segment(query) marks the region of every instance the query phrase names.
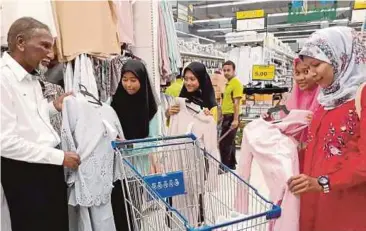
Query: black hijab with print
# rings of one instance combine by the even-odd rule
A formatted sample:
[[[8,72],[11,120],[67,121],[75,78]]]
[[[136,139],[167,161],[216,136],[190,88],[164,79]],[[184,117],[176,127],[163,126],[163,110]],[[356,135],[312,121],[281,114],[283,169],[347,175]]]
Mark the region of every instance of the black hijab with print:
[[[120,122],[121,123],[125,138],[129,140],[134,139],[146,138],[149,134],[149,124],[151,119],[153,118],[157,111],[157,104],[154,97],[146,68],[142,62],[137,60],[129,60],[122,66],[121,76],[128,72],[133,73],[138,79],[140,83],[140,89],[136,94],[132,95],[128,94],[126,90],[123,87],[121,83],[118,86],[116,93],[113,97],[111,105],[116,112]]]
[[[216,101],[214,89],[209,75],[206,70],[206,68],[202,63],[196,62],[191,62],[184,70],[183,77],[184,77],[187,70],[190,70],[198,80],[199,84],[199,88],[194,92],[188,92],[184,84],[180,93],[180,97],[186,98],[190,101],[198,105],[202,108],[208,108],[209,110],[218,105]]]

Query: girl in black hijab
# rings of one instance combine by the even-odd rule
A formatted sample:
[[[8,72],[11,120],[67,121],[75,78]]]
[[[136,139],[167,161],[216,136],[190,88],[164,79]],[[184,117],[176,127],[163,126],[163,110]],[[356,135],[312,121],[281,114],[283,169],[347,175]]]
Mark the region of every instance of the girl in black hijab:
[[[217,121],[217,102],[216,102],[214,89],[209,75],[207,72],[206,68],[202,63],[196,62],[192,62],[185,68],[183,73],[184,81],[184,85],[179,96],[179,97],[186,98],[190,101],[200,106],[205,111],[206,115],[212,115]],[[166,114],[169,116],[179,113],[179,106],[174,105],[168,109]]]
[[[132,139],[145,138],[149,136],[149,126],[150,122],[157,112],[157,104],[154,97],[146,68],[144,64],[137,60],[129,60],[123,66],[121,76],[122,74],[121,83],[118,87],[116,93],[113,97],[111,105],[118,115],[126,139]]]
[[[141,62],[136,60],[129,60],[123,65],[121,75],[121,82],[118,87],[115,95],[113,96],[111,106],[116,112],[122,127],[125,138],[126,140],[146,138],[150,136],[158,136],[157,120],[155,124],[158,106],[154,96],[145,65]],[[125,208],[125,200],[123,196],[122,185],[121,181],[114,182],[114,187],[112,191],[112,205],[115,223],[117,231],[124,231],[129,230],[127,216]],[[130,215],[130,224],[135,224],[132,220]],[[125,182],[123,182],[124,187],[126,187]],[[135,186],[130,185],[130,189]],[[130,206],[127,206],[130,212]],[[135,227],[136,230],[140,229]]]

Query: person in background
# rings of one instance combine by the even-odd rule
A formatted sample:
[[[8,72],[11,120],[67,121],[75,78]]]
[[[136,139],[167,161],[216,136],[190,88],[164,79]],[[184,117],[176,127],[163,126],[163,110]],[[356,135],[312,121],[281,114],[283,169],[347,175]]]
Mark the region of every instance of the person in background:
[[[243,96],[243,85],[237,77],[235,77],[235,64],[231,61],[226,61],[223,65],[223,69],[224,75],[228,82],[227,82],[224,93],[222,103],[222,115],[223,113],[221,136],[225,136],[221,141],[219,145],[222,163],[231,169],[236,169],[236,150],[235,139],[239,123],[240,106],[241,100]]]
[[[222,96],[224,92],[227,81],[223,74],[221,70],[216,70],[212,76],[211,75],[211,79],[215,92],[216,101],[221,105],[222,101]]]
[[[309,66],[303,63],[300,58],[295,58],[293,63],[294,67],[294,76],[293,76],[295,83],[293,88],[291,94],[286,102],[286,108],[289,110],[297,109],[298,110],[307,110],[313,112],[309,116],[309,123],[313,115],[320,106],[317,100],[320,88],[312,77],[312,76],[309,72]],[[301,173],[303,168],[303,164],[304,152],[306,147],[306,143],[308,138],[308,129],[304,129],[300,134],[295,137],[299,142],[299,155],[300,171]],[[267,121],[274,119],[266,113],[261,116]],[[286,116],[284,113],[279,116],[283,117]]]
[[[197,62],[192,62],[185,68],[183,73],[184,79],[184,84],[179,96],[180,97],[188,99],[188,101],[192,102],[200,106],[204,111],[206,115],[215,117],[214,118],[217,122],[217,104],[215,98],[214,90],[211,81],[204,64]],[[172,115],[178,114],[180,110],[179,106],[173,105],[167,110],[166,114],[168,118]]]
[[[68,218],[67,195],[63,166],[76,169],[80,163],[80,158],[76,153],[63,151],[56,149],[60,142],[60,138],[50,124],[50,117],[62,110],[63,99],[71,93],[64,94],[49,104],[43,97],[40,84],[32,74],[42,61],[45,66],[49,63],[54,41],[48,27],[42,23],[30,17],[24,17],[15,21],[11,26],[8,33],[8,43],[9,51],[4,53],[0,63],[1,85],[1,181],[10,212],[12,231],[32,230],[45,231],[68,231]]]
[[[176,80],[166,89],[165,94],[169,95],[173,97],[178,97],[180,93],[183,86],[182,69],[181,67],[179,75],[176,76]]]
[[[288,181],[289,189],[296,195],[301,195],[300,226],[300,231],[311,231],[315,230],[328,231],[345,231],[354,230],[361,231],[366,230],[365,210],[366,206],[366,115],[366,88],[361,89],[361,85],[366,82],[366,46],[356,31],[348,27],[332,27],[317,31],[306,41],[300,55],[306,65],[310,66],[310,73],[321,89],[317,100],[321,105],[313,117],[309,130],[309,140],[305,154],[303,175],[294,176]],[[361,112],[359,116],[355,106],[355,99],[358,92],[361,92]]]
[[[128,60],[122,67],[121,76],[122,74],[121,81],[114,96],[113,95],[111,106],[116,112],[121,124],[123,131],[125,140],[140,139],[151,137],[155,137],[160,136],[159,111],[158,103],[156,102],[145,65],[141,61],[135,60]],[[122,187],[126,183],[119,180],[113,184],[115,185],[112,191],[112,205],[116,227],[117,231],[124,231],[128,230],[128,221],[125,206],[125,200],[123,194]],[[144,161],[140,161],[147,165],[143,167],[149,168],[153,167],[148,160]],[[130,216],[130,224],[134,223]],[[130,185],[130,189],[135,186]],[[146,170],[141,173],[145,174]],[[137,231],[139,227],[135,227]],[[157,171],[153,169],[152,171]]]

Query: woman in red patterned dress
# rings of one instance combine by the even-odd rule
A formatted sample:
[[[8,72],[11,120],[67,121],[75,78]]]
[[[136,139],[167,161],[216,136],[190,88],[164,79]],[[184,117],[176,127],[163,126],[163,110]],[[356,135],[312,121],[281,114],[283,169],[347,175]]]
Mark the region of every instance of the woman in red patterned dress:
[[[356,94],[360,87],[366,80],[366,46],[354,30],[347,27],[332,27],[316,31],[303,46],[300,56],[309,67],[313,77],[322,89],[319,95],[318,100],[321,106],[314,115],[309,131],[309,139],[305,154],[303,174],[291,178],[288,183],[291,191],[295,194],[301,196],[300,231],[366,231],[366,119],[366,88],[361,91],[361,115],[356,114],[355,101]]]

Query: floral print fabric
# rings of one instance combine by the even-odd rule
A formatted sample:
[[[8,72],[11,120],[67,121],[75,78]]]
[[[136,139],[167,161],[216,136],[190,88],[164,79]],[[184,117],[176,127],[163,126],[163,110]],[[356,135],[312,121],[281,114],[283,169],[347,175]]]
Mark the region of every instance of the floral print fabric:
[[[300,52],[300,56],[308,56],[331,64],[334,70],[334,82],[329,87],[325,88],[319,93],[318,100],[321,105],[325,107],[326,110],[330,110],[341,105],[350,100],[354,99],[358,88],[361,84],[366,81],[366,45],[362,40],[361,36],[354,30],[348,27],[332,27],[319,30],[313,34],[304,45],[302,51]]]

